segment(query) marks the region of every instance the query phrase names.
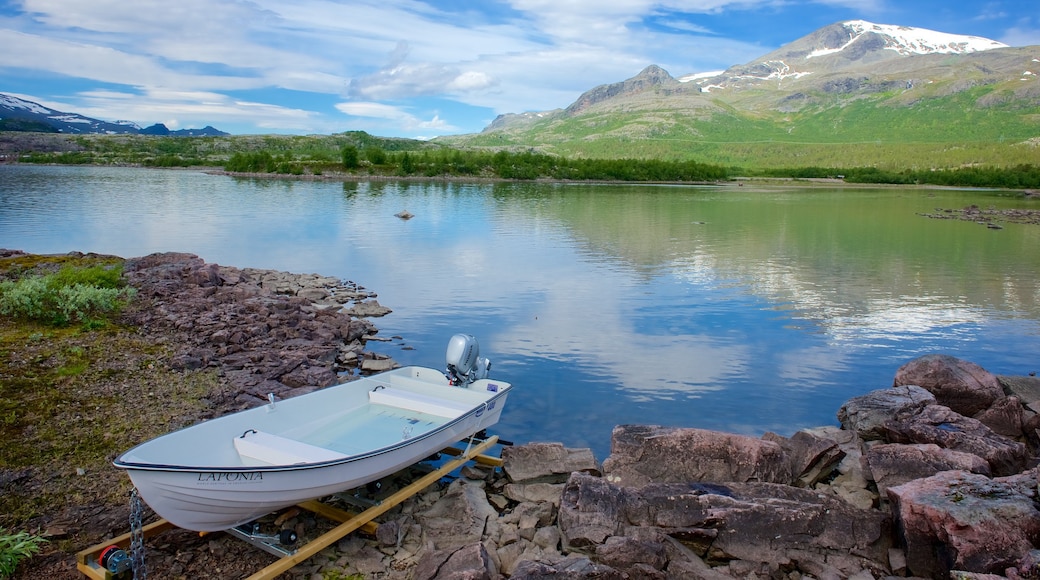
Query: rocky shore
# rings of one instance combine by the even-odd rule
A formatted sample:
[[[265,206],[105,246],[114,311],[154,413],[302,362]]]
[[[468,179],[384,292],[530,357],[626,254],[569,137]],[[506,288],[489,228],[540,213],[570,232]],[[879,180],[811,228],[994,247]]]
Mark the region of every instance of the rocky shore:
[[[994,375],[973,363],[938,354],[909,361],[897,371],[892,385],[850,400],[836,411],[837,425],[757,438],[692,428],[623,425],[613,428],[610,455],[600,460],[588,449],[571,449],[554,442],[531,442],[502,448],[502,468],[471,464],[455,479],[437,484],[388,512],[370,534],[353,534],[282,576],[311,580],[351,577],[409,579],[675,578],[876,579],[891,577],[1040,578],[1040,515],[1036,459],[1040,445],[1040,379]],[[214,398],[213,415],[265,403],[268,392],[285,399],[396,364],[390,358],[367,350],[377,331],[368,318],[387,312],[364,287],[331,278],[217,266],[190,254],[158,254],[127,260],[123,271],[142,299],[126,316],[143,332],[166,336],[179,346],[167,364],[184,373],[216,368],[223,384],[223,396]],[[152,578],[244,578],[273,561],[273,557],[220,533],[204,537],[175,529],[147,542],[149,573]],[[295,527],[304,537],[322,528],[319,519],[305,512],[282,517],[279,525]],[[18,578],[74,578],[57,569],[27,566]],[[111,521],[109,533],[124,533],[121,522]]]

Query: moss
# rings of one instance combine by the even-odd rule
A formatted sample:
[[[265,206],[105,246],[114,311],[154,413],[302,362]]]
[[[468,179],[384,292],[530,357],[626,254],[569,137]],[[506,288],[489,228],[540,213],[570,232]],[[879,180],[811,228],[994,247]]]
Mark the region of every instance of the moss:
[[[124,505],[131,485],[125,475],[110,465],[115,456],[136,444],[177,427],[197,421],[209,411],[205,400],[221,387],[215,371],[177,372],[165,364],[174,349],[160,337],[148,336],[131,327],[109,324],[103,330],[86,331],[79,327],[57,328],[0,316],[0,437],[5,443],[0,460],[0,526],[23,528],[36,518],[60,513],[79,502]],[[38,271],[78,261],[65,256],[55,258],[34,256],[12,260],[0,260],[0,268]]]

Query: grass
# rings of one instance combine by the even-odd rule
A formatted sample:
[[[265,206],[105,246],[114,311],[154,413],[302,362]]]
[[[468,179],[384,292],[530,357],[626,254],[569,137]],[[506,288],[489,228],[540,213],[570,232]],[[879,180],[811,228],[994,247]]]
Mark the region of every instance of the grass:
[[[109,464],[116,455],[146,439],[193,422],[210,410],[207,400],[220,386],[214,371],[176,372],[161,362],[169,359],[172,349],[161,337],[147,336],[114,320],[101,329],[86,329],[81,326],[55,326],[31,319],[0,316],[0,438],[5,442],[0,461],[0,481],[9,482],[0,496],[0,527],[31,528],[43,517],[50,519],[80,502],[124,505],[131,483]],[[15,271],[24,277],[26,268],[43,271],[80,266],[90,269],[93,258],[59,257],[30,256],[0,261],[1,275]]]
[[[32,152],[23,161],[161,166],[227,166],[237,154],[239,161],[264,153],[281,174],[320,175],[343,172],[342,150],[349,145],[363,154],[374,149],[389,154],[481,149],[522,151],[534,150],[572,158],[686,160],[732,168],[739,174],[757,170],[811,166],[844,167],[875,167],[890,171],[954,168],[973,165],[1004,167],[1036,163],[1040,132],[1040,107],[1023,98],[1000,97],[1009,90],[996,86],[979,86],[945,95],[921,92],[919,100],[910,103],[899,91],[852,96],[809,93],[801,110],[784,111],[752,102],[765,97],[750,90],[740,98],[748,102],[740,108],[718,99],[675,110],[676,102],[648,99],[624,108],[594,107],[576,116],[553,115],[519,127],[479,134],[443,137],[431,142],[376,137],[360,131],[326,135],[258,135],[207,137],[170,137],[135,135],[43,136],[21,137]],[[41,140],[51,139],[53,152],[45,152]],[[366,158],[374,167],[381,164]]]
[[[1040,106],[1022,106],[1022,100],[984,107],[977,103],[996,93],[991,87],[977,87],[949,95],[933,97],[910,106],[889,92],[845,101],[838,97],[820,95],[813,105],[792,113],[769,109],[755,113],[739,111],[722,103],[713,113],[683,114],[651,104],[632,110],[595,110],[573,117],[556,116],[542,119],[524,127],[473,135],[442,138],[437,141],[460,147],[520,148],[531,147],[569,157],[617,158],[690,159],[745,171],[812,166],[843,167],[875,167],[892,171],[987,165],[1006,167],[1036,163],[1040,122]]]

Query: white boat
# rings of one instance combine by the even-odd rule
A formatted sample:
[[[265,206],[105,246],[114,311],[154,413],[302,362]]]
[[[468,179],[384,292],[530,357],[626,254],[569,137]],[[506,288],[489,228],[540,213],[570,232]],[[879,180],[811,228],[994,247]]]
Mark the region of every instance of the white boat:
[[[448,372],[411,365],[287,399],[220,417],[155,438],[129,450],[113,461],[117,468],[126,469],[141,498],[160,516],[180,528],[199,531],[226,530],[303,501],[356,488],[416,463],[497,423],[512,385],[486,378],[491,364],[479,356],[479,347],[470,335],[454,335],[447,351]]]

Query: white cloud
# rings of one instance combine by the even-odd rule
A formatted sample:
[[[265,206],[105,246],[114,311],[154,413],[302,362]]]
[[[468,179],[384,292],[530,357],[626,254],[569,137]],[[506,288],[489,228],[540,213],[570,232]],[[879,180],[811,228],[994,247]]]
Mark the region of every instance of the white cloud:
[[[347,115],[378,118],[385,119],[405,119],[414,117],[397,107],[375,102],[349,102],[336,104],[336,108]]]
[[[220,93],[204,91],[179,91],[167,89],[150,89],[138,94],[109,91],[89,91],[77,95],[81,100],[75,111],[95,118],[110,119],[142,119],[144,124],[151,124],[165,118],[168,127],[173,128],[169,123],[174,123],[178,126],[198,128],[213,123],[213,119],[224,119],[228,123],[244,124],[249,123],[261,128],[274,129],[287,128],[302,131],[315,131],[319,124],[318,116],[310,111],[250,101],[238,100]]]
[[[754,18],[757,6],[779,11],[795,4],[765,0],[513,0],[502,3],[454,3],[443,0],[243,0],[219,2],[212,0],[24,0],[0,19],[0,45],[17,49],[0,51],[0,71],[84,80],[83,92],[105,86],[129,97],[123,99],[97,92],[82,101],[98,114],[117,111],[117,119],[140,113],[140,123],[169,117],[187,125],[203,113],[218,114],[208,122],[217,125],[225,118],[241,123],[246,114],[260,114],[257,126],[322,132],[352,128],[329,122],[334,101],[351,99],[352,104],[392,102],[395,115],[354,117],[382,122],[379,131],[413,131],[424,124],[446,130],[463,124],[458,107],[436,114],[416,101],[428,96],[492,110],[494,114],[565,107],[587,89],[631,77],[650,64],[660,65],[675,76],[721,69],[753,59],[775,48],[714,33],[712,19],[731,11]],[[883,9],[883,0],[817,0],[816,4],[860,14]],[[999,39],[1011,45],[1036,44],[1040,39],[1036,26],[1025,20]],[[291,90],[302,94],[308,105],[280,106],[260,91],[281,89],[279,104]],[[191,104],[191,116],[171,113],[168,107]],[[228,96],[231,91],[249,95],[248,105]],[[207,95],[204,101],[185,97],[193,92]],[[167,93],[181,95],[168,100],[159,96]]]
[[[421,130],[431,130],[443,133],[457,130],[457,128],[447,123],[436,114],[429,120],[422,120],[401,107],[375,102],[343,102],[335,105],[336,109],[349,116],[393,121],[410,131]]]

